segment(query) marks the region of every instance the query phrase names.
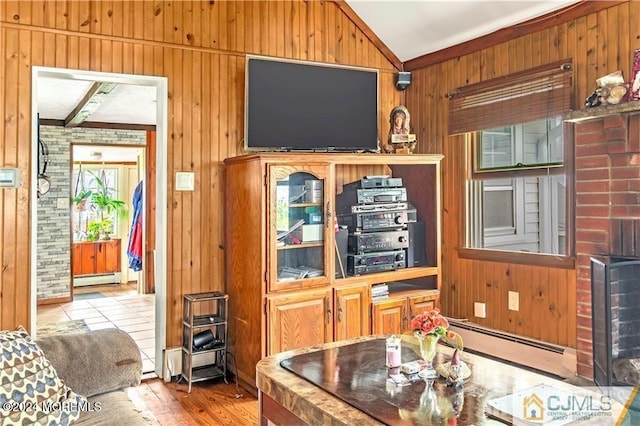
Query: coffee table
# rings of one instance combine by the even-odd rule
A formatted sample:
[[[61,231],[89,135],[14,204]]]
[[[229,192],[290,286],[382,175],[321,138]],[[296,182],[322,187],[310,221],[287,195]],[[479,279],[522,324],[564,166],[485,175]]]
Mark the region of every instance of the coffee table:
[[[385,336],[369,336],[285,352],[261,360],[257,366],[257,383],[259,391],[260,411],[263,425],[269,420],[276,424],[345,425],[361,424],[420,425],[436,424],[485,425],[501,422],[512,424],[513,417],[504,411],[493,409],[488,402],[541,385],[568,394],[574,393],[581,389],[557,379],[531,370],[466,352],[462,353],[462,359],[470,367],[471,375],[461,387],[450,386],[442,379],[433,380],[415,379],[407,386],[397,386],[388,381],[389,370],[385,365]],[[402,362],[419,359],[417,346],[411,338],[404,338],[402,344]],[[439,344],[439,351],[435,364],[450,361],[453,349]],[[592,424],[603,424],[601,418]]]

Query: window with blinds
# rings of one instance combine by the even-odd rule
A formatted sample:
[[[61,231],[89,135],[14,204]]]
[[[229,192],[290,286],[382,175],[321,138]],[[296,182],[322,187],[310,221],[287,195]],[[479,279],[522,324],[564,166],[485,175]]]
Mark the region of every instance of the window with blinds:
[[[570,61],[565,60],[518,73],[462,87],[447,95],[450,99],[449,116],[449,135],[476,131],[531,121],[541,118],[561,115],[571,109],[573,68]]]
[[[567,143],[564,133],[565,126],[562,117],[571,108],[572,92],[572,67],[570,61],[562,61],[519,73],[459,88],[450,95],[449,134],[467,134],[470,170],[467,186],[466,248],[535,255],[567,256],[570,252],[571,228],[567,223],[570,219],[567,201],[571,190],[567,173],[567,161],[571,161],[572,144]]]

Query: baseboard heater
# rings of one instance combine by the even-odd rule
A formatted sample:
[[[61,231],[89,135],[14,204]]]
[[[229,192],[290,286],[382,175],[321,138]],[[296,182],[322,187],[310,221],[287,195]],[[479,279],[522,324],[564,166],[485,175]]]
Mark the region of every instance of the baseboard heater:
[[[574,377],[577,373],[577,361],[575,349],[565,347],[486,328],[463,320],[449,319],[451,330],[461,335],[463,339],[465,348],[478,353],[484,354],[507,361],[539,370],[558,376],[567,378]]]
[[[174,347],[172,348],[168,348],[164,350],[163,377],[166,382],[170,382],[173,378],[171,377],[180,376],[182,372],[182,347]]]
[[[122,272],[118,272],[114,273],[95,275],[91,275],[73,276],[73,286],[78,287],[94,285],[103,284],[119,284],[121,281]]]

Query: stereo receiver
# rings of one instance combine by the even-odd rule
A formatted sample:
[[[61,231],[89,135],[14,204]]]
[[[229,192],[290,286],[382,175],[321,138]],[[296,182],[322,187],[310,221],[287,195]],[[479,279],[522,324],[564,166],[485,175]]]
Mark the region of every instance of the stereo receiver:
[[[398,231],[388,231],[350,234],[348,237],[348,252],[356,254],[380,251],[400,249],[404,249],[409,247],[409,235],[408,230],[402,230]]]
[[[391,229],[406,229],[408,218],[406,209],[401,211],[378,212],[357,213],[351,214],[339,215],[338,220],[341,225],[346,225],[350,232],[369,231]]]
[[[379,212],[397,210],[407,210],[409,207],[409,203],[400,202],[398,203],[391,203],[369,204],[363,204],[355,205],[351,206],[351,213],[374,212]]]
[[[397,188],[391,187],[393,188],[377,188],[355,189],[350,190],[346,189],[336,197],[337,211],[339,213],[349,213],[353,205],[360,204],[393,203],[404,202],[408,202],[406,188],[402,187]]]
[[[396,178],[385,176],[364,176],[361,180],[352,182],[344,185],[344,189],[349,190],[361,188],[380,188],[399,187],[403,186],[402,178]]]
[[[347,273],[350,275],[357,275],[380,272],[397,270],[406,267],[405,250],[401,250],[377,252],[361,254],[348,254],[347,259]]]

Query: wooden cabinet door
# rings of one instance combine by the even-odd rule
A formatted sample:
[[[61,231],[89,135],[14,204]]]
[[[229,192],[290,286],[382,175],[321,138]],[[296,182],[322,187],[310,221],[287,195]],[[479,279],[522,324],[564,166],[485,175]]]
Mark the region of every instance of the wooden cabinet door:
[[[112,273],[121,271],[121,240],[119,239],[112,240],[103,242],[104,262],[104,267],[105,273]]]
[[[335,289],[335,340],[343,340],[370,334],[369,308],[369,288],[368,284],[352,287]]]
[[[96,255],[95,274],[105,274],[117,272],[120,272],[120,259],[121,255],[120,250],[120,242],[119,238],[114,240],[95,242],[96,250]]]
[[[333,322],[332,299],[331,289],[320,289],[307,292],[269,298],[267,302],[268,308],[268,320],[266,325],[268,331],[267,356],[280,352],[332,341]]]
[[[121,239],[113,239],[115,240],[91,242],[79,242],[73,244],[72,254],[73,260],[72,268],[74,276],[102,274],[107,274],[121,271]]]
[[[407,331],[411,329],[410,323],[412,318],[417,315],[431,310],[435,308],[436,296],[432,295],[423,295],[419,296],[410,296],[408,300],[409,308],[409,320],[407,325],[408,329]]]
[[[269,279],[268,284],[270,292],[285,291],[322,286],[326,286],[335,273],[334,264],[334,237],[333,208],[330,203],[331,197],[330,190],[333,186],[329,167],[326,163],[291,165],[274,163],[268,165],[268,215],[267,248]],[[307,189],[307,185],[314,182],[318,183],[318,191]]]
[[[402,298],[385,300],[386,301],[377,302],[373,304],[372,323],[372,334],[400,334],[405,330],[408,316],[406,298]]]
[[[107,244],[109,243],[103,242],[95,242],[96,254],[95,269],[94,273],[99,274],[103,274],[108,273],[106,264]]]
[[[77,244],[79,248],[77,252],[79,259],[78,263],[79,268],[76,274],[74,269],[74,275],[80,275],[95,274],[96,266],[97,246],[93,243],[87,243],[83,242]],[[74,259],[74,265],[77,263]]]

